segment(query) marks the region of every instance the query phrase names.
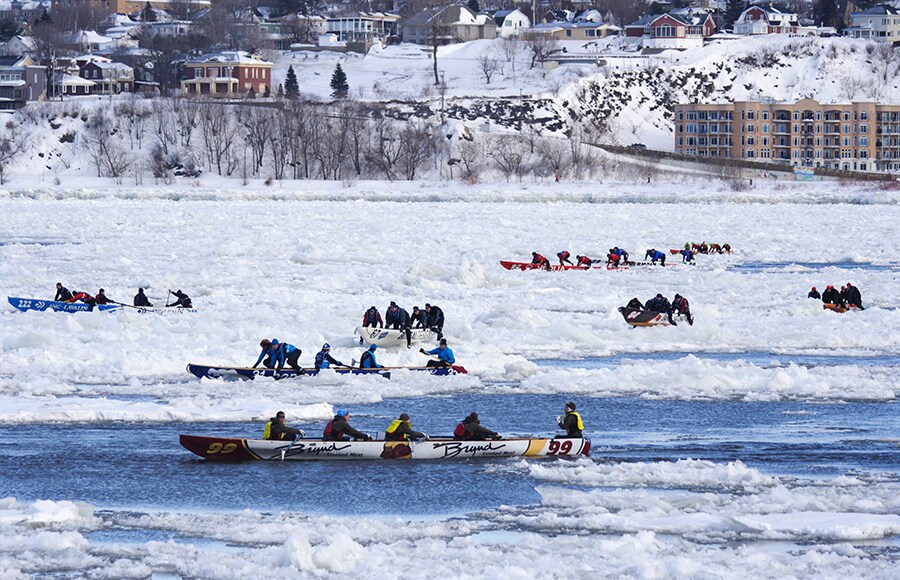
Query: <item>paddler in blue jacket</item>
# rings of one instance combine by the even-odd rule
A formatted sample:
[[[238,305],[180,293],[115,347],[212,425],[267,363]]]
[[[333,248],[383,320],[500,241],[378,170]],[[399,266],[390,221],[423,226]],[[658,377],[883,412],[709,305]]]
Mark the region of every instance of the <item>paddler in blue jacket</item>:
[[[339,366],[348,366],[343,363],[333,358],[330,354],[330,350],[331,348],[329,343],[324,343],[319,353],[316,354],[315,359],[315,367],[317,370],[330,368],[332,364]]]
[[[645,254],[645,260],[650,258],[653,264],[660,260],[660,265],[665,266],[665,262],[666,256],[663,252],[658,251],[654,248],[650,248]]]
[[[377,348],[377,344],[372,344],[362,355],[360,359],[360,368],[365,369],[373,369],[384,368],[382,365],[378,364],[374,353]]]
[[[429,360],[426,366],[429,367],[451,367],[455,362],[455,358],[453,352],[447,345],[446,339],[441,339],[438,348],[426,352],[423,348],[419,348],[421,353],[429,355],[437,356],[438,360]]]
[[[252,367],[255,368],[266,358],[264,365],[269,369],[275,368],[282,369],[286,363],[293,369],[297,371],[302,370],[297,361],[302,354],[302,350],[288,343],[282,343],[275,339],[270,340],[264,339],[259,343],[262,350],[257,361]]]

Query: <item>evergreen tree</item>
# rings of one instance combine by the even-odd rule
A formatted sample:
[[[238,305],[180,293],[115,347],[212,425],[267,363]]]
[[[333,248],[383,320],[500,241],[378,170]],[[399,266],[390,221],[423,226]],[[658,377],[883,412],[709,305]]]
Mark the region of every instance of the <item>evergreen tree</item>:
[[[480,8],[478,0],[468,0],[467,4],[466,4],[468,8],[477,14],[480,12]]]
[[[154,22],[158,19],[155,11],[152,7],[149,1],[148,1],[145,6],[142,10],[140,16],[140,20],[143,22]]]
[[[746,4],[745,0],[727,0],[725,9],[722,20],[722,28],[725,30],[733,30],[734,23],[746,8]]]
[[[332,98],[346,98],[349,93],[349,87],[346,76],[340,64],[338,63],[335,68],[331,79],[330,86],[332,90]]]
[[[296,99],[299,95],[299,84],[292,65],[288,68],[286,79],[284,83],[284,94],[287,99]]]
[[[827,26],[832,26],[838,29],[843,29],[843,20],[839,5],[837,0],[819,0],[815,7],[814,16],[816,24]]]

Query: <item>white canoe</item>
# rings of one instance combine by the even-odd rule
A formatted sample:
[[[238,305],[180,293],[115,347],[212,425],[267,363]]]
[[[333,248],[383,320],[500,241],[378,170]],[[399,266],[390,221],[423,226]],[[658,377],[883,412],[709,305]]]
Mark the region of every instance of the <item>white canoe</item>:
[[[406,338],[405,331],[397,329],[391,329],[368,327],[357,327],[356,334],[360,336],[365,344],[370,345],[374,344],[380,347],[406,347]],[[429,329],[412,329],[410,338],[412,343],[437,342],[437,333]]]
[[[233,461],[256,460],[369,460],[392,459],[447,460],[482,458],[527,457],[545,457],[589,455],[591,443],[589,439],[540,439],[530,438],[481,441],[457,441],[450,439],[434,439],[416,442],[390,441],[329,441],[301,438],[294,441],[281,441],[181,435],[180,442],[186,449],[208,460]]]

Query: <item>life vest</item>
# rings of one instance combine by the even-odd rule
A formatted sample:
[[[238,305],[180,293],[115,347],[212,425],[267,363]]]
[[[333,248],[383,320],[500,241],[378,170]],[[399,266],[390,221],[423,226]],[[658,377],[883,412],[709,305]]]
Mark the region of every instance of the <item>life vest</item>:
[[[549,260],[540,254],[536,254],[534,258],[532,263],[537,264],[543,264]]]
[[[673,307],[680,312],[682,312],[688,308],[688,303],[685,297],[681,297],[673,302]]]
[[[454,439],[459,440],[469,440],[469,434],[468,430],[463,422],[460,422],[456,427],[453,433]]]
[[[334,418],[327,423],[327,424],[323,431],[323,437],[331,439],[338,439],[342,438],[344,434],[339,431],[334,431],[333,426]]]
[[[370,324],[376,324],[379,317],[377,311],[375,312],[370,311],[366,311],[363,322],[363,326],[366,326]]]
[[[592,260],[586,256],[582,256],[579,260],[578,264],[579,266],[584,265],[590,266],[592,262]]]
[[[609,253],[609,259],[610,263],[617,265],[620,260],[620,256],[619,255],[615,253],[611,253],[610,255]]]
[[[325,351],[320,351],[316,356],[314,365],[318,368],[328,368],[328,364],[325,361]]]
[[[404,421],[398,419],[391,422],[386,430],[386,439],[391,440],[407,440],[407,435],[403,434],[399,437],[392,437],[392,435],[399,427]]]
[[[371,351],[367,350],[361,355],[360,360],[360,368],[375,368],[375,363],[374,358]]]
[[[580,432],[584,430],[582,419],[579,413],[575,411],[570,411],[566,414],[567,418],[569,415],[573,415],[576,417],[577,421],[577,428]]]
[[[569,258],[570,257],[570,253],[567,251],[562,251],[564,252],[560,252],[557,256],[562,260],[565,260]]]
[[[273,422],[271,419],[264,427],[263,440],[269,440],[273,439],[271,434]],[[283,432],[279,438],[283,438]]]

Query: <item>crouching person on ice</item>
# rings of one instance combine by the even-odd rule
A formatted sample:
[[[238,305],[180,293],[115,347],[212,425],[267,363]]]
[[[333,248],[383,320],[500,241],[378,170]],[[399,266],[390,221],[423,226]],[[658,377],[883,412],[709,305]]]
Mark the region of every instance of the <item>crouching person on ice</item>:
[[[351,437],[355,440],[369,441],[373,438],[367,434],[359,431],[349,425],[349,421],[350,415],[348,410],[341,409],[337,411],[333,419],[325,427],[323,433],[323,440],[330,441],[349,441]]]
[[[567,402],[564,408],[564,416],[556,418],[559,427],[567,432],[565,436],[557,436],[557,438],[583,438],[583,432],[584,428],[581,416],[576,410],[576,406],[574,402]]]
[[[385,433],[385,441],[429,440],[429,436],[424,433],[412,430],[411,425],[410,416],[406,413],[401,413],[398,419],[391,422]]]
[[[446,339],[441,339],[438,348],[427,351],[420,347],[420,352],[427,355],[436,356],[438,360],[429,360],[426,365],[428,367],[451,367],[455,362],[455,358],[453,352],[447,345]]]
[[[454,431],[454,440],[473,441],[497,440],[503,437],[496,432],[481,426],[477,412],[473,411],[457,425]]]
[[[285,413],[282,411],[278,411],[275,417],[271,418],[264,428],[263,439],[268,440],[290,440],[298,437],[302,437],[306,434],[303,430],[291,428],[285,424]]]

